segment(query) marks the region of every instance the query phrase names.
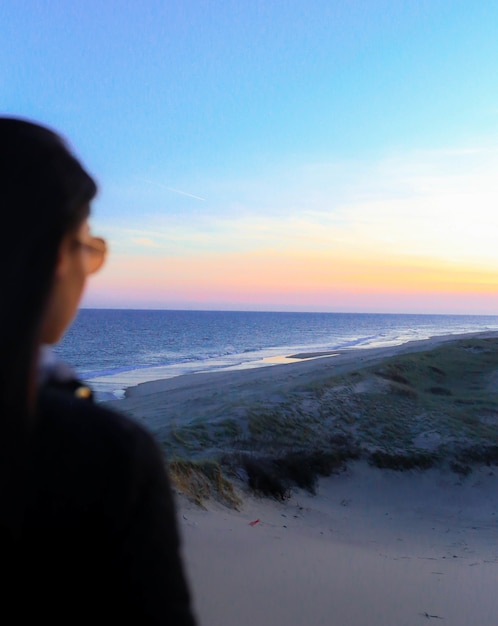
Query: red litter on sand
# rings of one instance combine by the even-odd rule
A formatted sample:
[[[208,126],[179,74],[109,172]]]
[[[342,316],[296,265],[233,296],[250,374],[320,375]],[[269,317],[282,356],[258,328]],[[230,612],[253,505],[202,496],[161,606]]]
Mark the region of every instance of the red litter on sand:
[[[250,522],[249,523],[250,526],[254,526],[260,522],[260,519],[255,519],[257,520],[254,520]]]

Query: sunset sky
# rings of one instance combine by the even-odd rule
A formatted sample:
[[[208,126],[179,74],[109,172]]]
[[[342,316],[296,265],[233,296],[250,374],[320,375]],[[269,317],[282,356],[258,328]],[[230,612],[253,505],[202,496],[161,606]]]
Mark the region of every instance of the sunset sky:
[[[100,184],[100,194],[93,207],[92,230],[109,239],[111,254],[105,270],[90,281],[83,305],[90,307],[381,312],[498,313],[498,3],[494,0],[118,0],[56,1],[2,0],[0,7],[0,100],[2,113],[35,119],[60,131]]]

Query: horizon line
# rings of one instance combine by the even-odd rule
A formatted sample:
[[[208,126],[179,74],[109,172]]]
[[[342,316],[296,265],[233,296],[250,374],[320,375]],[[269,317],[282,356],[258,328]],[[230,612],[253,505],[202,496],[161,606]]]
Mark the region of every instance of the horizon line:
[[[302,310],[250,309],[229,309],[215,308],[211,309],[201,308],[174,308],[152,307],[120,306],[80,306],[78,311],[87,310],[128,311],[189,312],[250,313],[289,313],[312,314],[353,315],[412,315],[428,316],[487,317],[498,317],[498,313],[464,313],[420,312],[365,311],[330,311],[308,310]]]

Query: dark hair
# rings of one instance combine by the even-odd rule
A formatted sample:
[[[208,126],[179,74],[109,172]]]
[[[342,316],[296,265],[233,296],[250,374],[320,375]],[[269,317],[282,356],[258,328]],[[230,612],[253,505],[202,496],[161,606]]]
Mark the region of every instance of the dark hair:
[[[35,394],[36,361],[41,323],[54,276],[60,244],[65,234],[78,227],[89,214],[89,204],[97,190],[96,184],[85,171],[61,138],[54,131],[22,119],[0,117],[0,185],[2,220],[2,241],[0,247],[0,264],[2,275],[2,303],[0,310],[0,454],[9,444],[9,440],[26,434]]]

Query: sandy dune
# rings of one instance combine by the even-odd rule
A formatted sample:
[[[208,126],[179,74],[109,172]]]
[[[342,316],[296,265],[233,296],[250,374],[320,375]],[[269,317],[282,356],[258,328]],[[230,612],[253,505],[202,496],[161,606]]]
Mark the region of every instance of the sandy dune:
[[[204,626],[247,625],[262,624],[275,626],[362,625],[415,626],[429,621],[456,626],[495,626],[498,620],[498,475],[486,468],[461,481],[453,474],[430,470],[426,472],[398,472],[374,469],[358,462],[344,475],[321,480],[317,496],[298,491],[285,504],[246,496],[241,512],[232,511],[210,502],[204,511],[181,498],[179,515],[184,541],[184,552],[200,624]]]

